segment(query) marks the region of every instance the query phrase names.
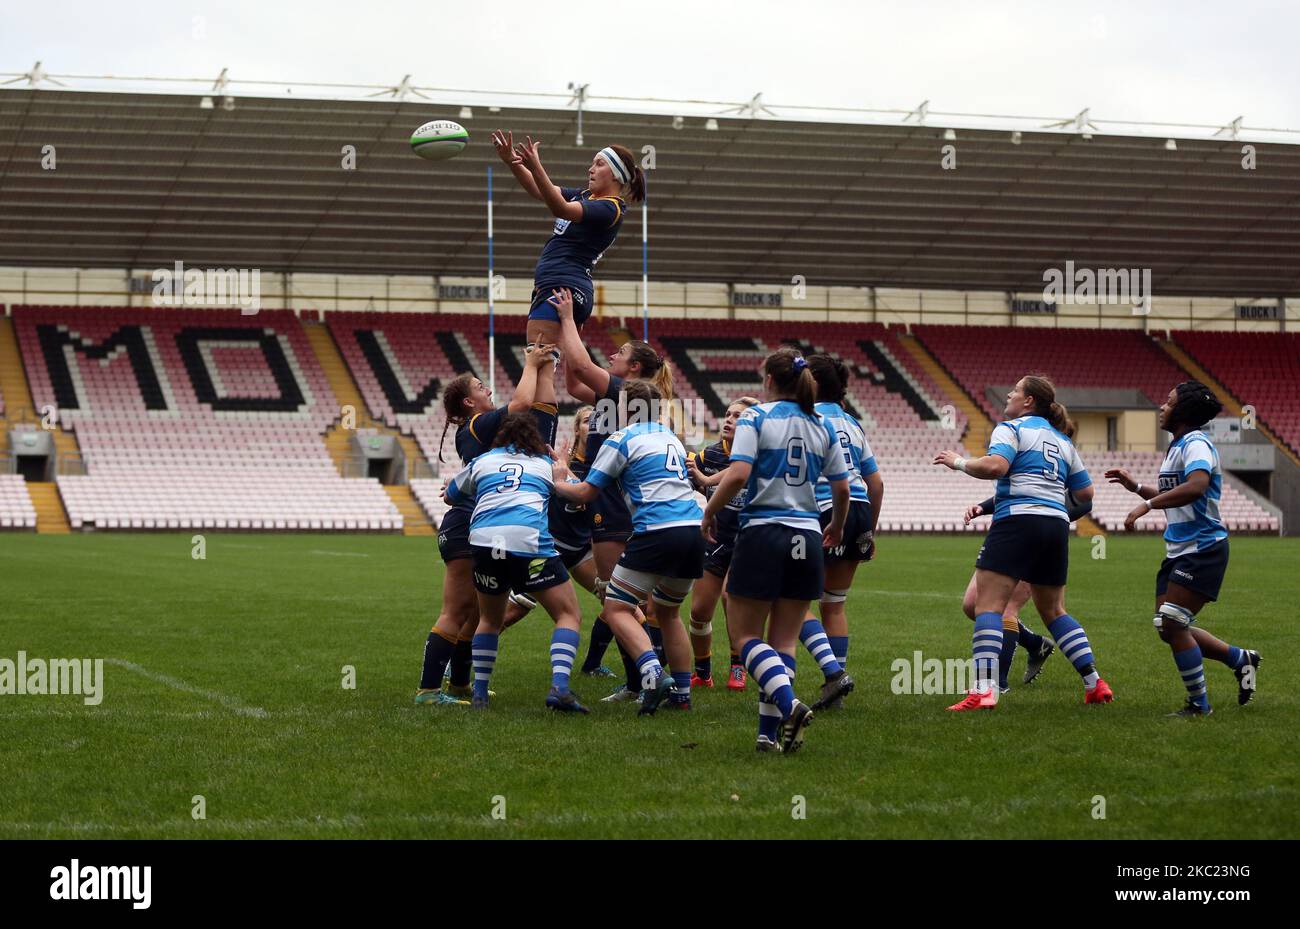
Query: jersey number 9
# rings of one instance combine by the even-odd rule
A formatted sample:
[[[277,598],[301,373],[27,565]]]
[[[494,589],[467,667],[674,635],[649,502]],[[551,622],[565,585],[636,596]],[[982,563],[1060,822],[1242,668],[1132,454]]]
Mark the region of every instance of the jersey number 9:
[[[802,485],[807,481],[808,473],[808,465],[804,440],[799,437],[794,437],[787,442],[786,451],[786,469],[783,476],[787,484],[794,486]]]

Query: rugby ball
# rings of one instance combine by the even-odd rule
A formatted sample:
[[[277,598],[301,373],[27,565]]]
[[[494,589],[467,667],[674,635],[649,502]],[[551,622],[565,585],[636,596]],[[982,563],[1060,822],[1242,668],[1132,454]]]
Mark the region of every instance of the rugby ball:
[[[468,133],[460,124],[449,120],[436,120],[425,123],[415,130],[410,139],[411,148],[417,155],[428,160],[445,160],[453,157],[463,150],[468,141]]]

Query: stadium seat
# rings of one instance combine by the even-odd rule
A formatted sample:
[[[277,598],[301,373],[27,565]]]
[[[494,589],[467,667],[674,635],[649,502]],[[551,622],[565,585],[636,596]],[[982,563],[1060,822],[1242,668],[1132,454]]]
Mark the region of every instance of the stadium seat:
[[[329,455],[322,434],[340,415],[338,403],[296,317],[289,311],[264,311],[251,318],[233,310],[153,310],[15,306],[15,327],[35,406],[54,405],[64,428],[75,433],[87,471],[82,475],[58,475],[58,488],[71,520],[78,527],[148,529],[189,526],[211,529],[248,529],[305,520],[331,512],[355,512],[401,524],[401,516],[377,480],[342,478]]]

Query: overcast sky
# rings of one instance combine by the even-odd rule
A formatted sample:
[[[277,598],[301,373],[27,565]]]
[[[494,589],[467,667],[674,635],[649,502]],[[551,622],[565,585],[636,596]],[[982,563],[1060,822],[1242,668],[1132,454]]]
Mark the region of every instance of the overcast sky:
[[[231,0],[219,3],[176,0],[121,0],[6,2],[0,21],[0,72],[26,72],[38,58],[49,72],[213,78],[224,66],[237,78],[394,84],[408,71],[417,84],[509,91],[564,91],[568,81],[589,82],[592,94],[745,100],[761,90],[767,103],[911,108],[927,97],[936,111],[1066,116],[1090,105],[1094,117],[1218,124],[1244,113],[1246,126],[1300,128],[1300,3],[1215,0],[1100,2],[837,2],[833,0],[751,0],[722,4],[699,0],[607,0],[595,2],[312,0]]]

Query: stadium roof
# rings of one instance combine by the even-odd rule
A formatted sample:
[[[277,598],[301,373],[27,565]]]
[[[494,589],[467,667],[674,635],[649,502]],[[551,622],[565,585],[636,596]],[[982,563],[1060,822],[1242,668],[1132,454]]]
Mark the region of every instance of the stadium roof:
[[[472,98],[473,117],[461,117],[458,105],[417,100],[336,100],[238,96],[231,107],[199,105],[203,95],[0,89],[0,266],[109,267],[242,267],[307,272],[480,275],[486,268],[485,167],[496,170],[495,255],[499,274],[527,276],[550,229],[546,210],[519,191],[487,141],[498,125],[544,140],[542,158],[556,183],[580,185],[595,148],[612,141],[656,147],[649,182],[650,273],[653,280],[787,282],[798,273],[810,284],[1020,291],[1041,290],[1044,270],[1072,261],[1080,268],[1151,268],[1155,294],[1246,296],[1300,295],[1300,146],[1255,142],[1255,168],[1243,168],[1242,140],[1179,138],[1173,151],[1161,137],[1024,130],[1016,145],[1006,129],[943,128],[909,122],[874,124],[765,118],[752,112],[716,117],[716,130],[696,115],[675,123],[672,115],[586,111],[582,119],[586,145],[576,147],[577,113],[571,109],[502,106],[497,113]],[[471,146],[452,161],[428,163],[412,155],[406,140],[417,125],[434,118],[453,118],[470,129]],[[611,279],[640,277],[639,217],[633,214],[597,274]],[[356,170],[343,170],[341,148],[356,146]],[[956,168],[943,169],[941,147],[955,145]],[[42,169],[42,150],[55,145],[55,170]]]

